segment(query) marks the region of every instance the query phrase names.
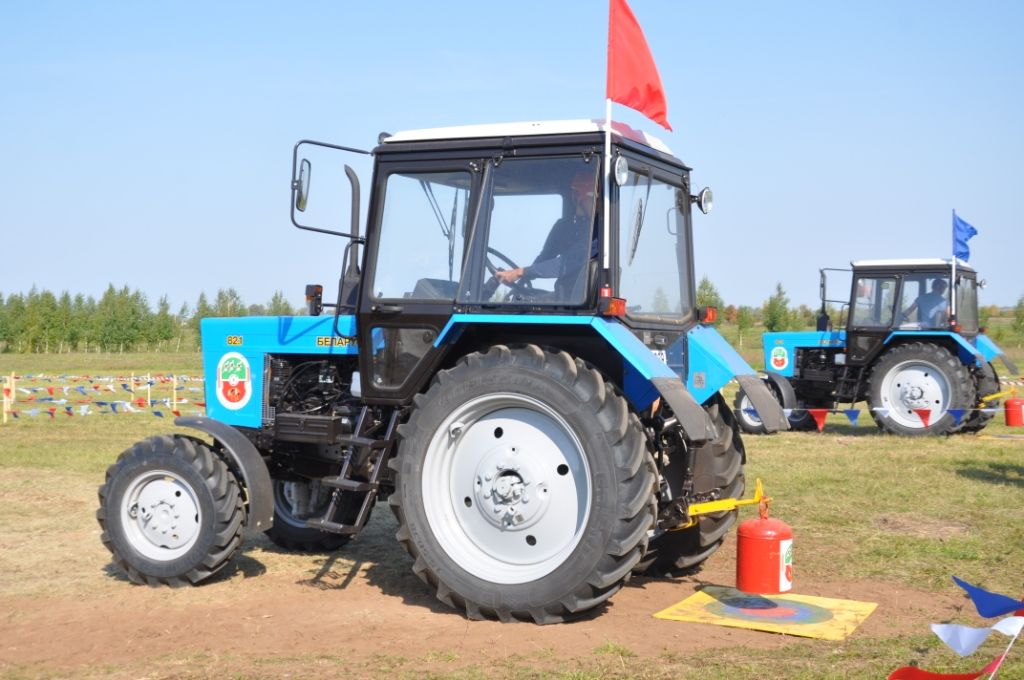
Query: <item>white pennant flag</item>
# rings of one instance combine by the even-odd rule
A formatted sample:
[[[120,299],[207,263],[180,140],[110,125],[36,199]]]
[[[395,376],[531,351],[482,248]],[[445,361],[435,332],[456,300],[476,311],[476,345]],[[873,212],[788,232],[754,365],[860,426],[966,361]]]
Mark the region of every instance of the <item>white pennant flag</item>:
[[[931,624],[932,631],[955,652],[963,657],[970,655],[984,642],[993,630],[997,631],[1009,637],[1016,637],[1024,627],[1024,617],[1020,616],[1006,617],[991,627],[981,628],[952,624]]]

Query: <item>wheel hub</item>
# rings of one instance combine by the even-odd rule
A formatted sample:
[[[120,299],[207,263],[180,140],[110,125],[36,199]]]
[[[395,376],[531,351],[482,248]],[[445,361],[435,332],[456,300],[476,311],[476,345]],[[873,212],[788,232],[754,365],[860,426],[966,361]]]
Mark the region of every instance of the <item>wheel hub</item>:
[[[200,511],[197,499],[191,487],[175,474],[164,471],[156,471],[138,478],[132,483],[125,496],[123,521],[128,535],[134,547],[148,557],[161,560],[172,559],[189,548],[198,538],[200,531]]]
[[[548,508],[548,485],[539,479],[539,473],[534,472],[526,454],[521,454],[517,447],[498,446],[482,458],[475,472],[474,486],[476,506],[489,523],[502,530],[524,529],[536,523]]]

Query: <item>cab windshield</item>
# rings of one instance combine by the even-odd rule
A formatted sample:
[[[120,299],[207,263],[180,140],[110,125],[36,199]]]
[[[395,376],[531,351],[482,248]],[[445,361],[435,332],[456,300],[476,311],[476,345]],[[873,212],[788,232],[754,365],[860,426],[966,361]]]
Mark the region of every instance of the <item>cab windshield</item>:
[[[957,296],[956,319],[963,333],[973,334],[979,331],[977,284],[975,279],[963,277],[959,279],[957,286]]]

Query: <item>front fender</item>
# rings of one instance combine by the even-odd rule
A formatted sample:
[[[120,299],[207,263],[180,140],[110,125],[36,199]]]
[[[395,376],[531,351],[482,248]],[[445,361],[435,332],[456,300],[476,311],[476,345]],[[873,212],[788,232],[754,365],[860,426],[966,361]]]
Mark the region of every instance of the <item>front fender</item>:
[[[204,417],[192,416],[183,416],[175,419],[175,425],[197,429],[213,437],[226,453],[234,467],[240,471],[245,488],[248,505],[246,536],[252,537],[268,530],[272,525],[274,513],[273,488],[267,467],[255,446],[237,429],[219,421]]]

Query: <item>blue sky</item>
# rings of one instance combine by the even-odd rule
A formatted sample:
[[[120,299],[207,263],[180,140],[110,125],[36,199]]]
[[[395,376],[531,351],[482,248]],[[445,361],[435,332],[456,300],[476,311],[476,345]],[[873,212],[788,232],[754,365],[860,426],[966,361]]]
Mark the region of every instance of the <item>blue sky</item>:
[[[298,305],[306,283],[321,282],[332,290],[339,270],[342,241],[293,229],[288,216],[291,150],[302,137],[371,149],[380,131],[473,123],[603,117],[608,2],[520,0],[516,3],[444,2],[3,3],[0,7],[0,253],[0,293],[27,292],[30,286],[99,296],[110,282],[146,291],[152,303],[166,293],[175,309],[221,287],[235,287],[247,303],[266,302],[277,289]],[[694,184],[715,189],[715,211],[696,220],[696,276],[708,275],[728,303],[760,305],[781,281],[793,304],[816,304],[818,267],[843,266],[852,259],[949,256],[952,209],[977,228],[970,261],[988,282],[981,304],[1012,305],[1024,292],[1020,196],[1024,190],[1024,2],[714,2],[630,0],[661,72],[674,132],[668,133],[627,108],[615,105],[614,117],[658,135],[694,170]]]

